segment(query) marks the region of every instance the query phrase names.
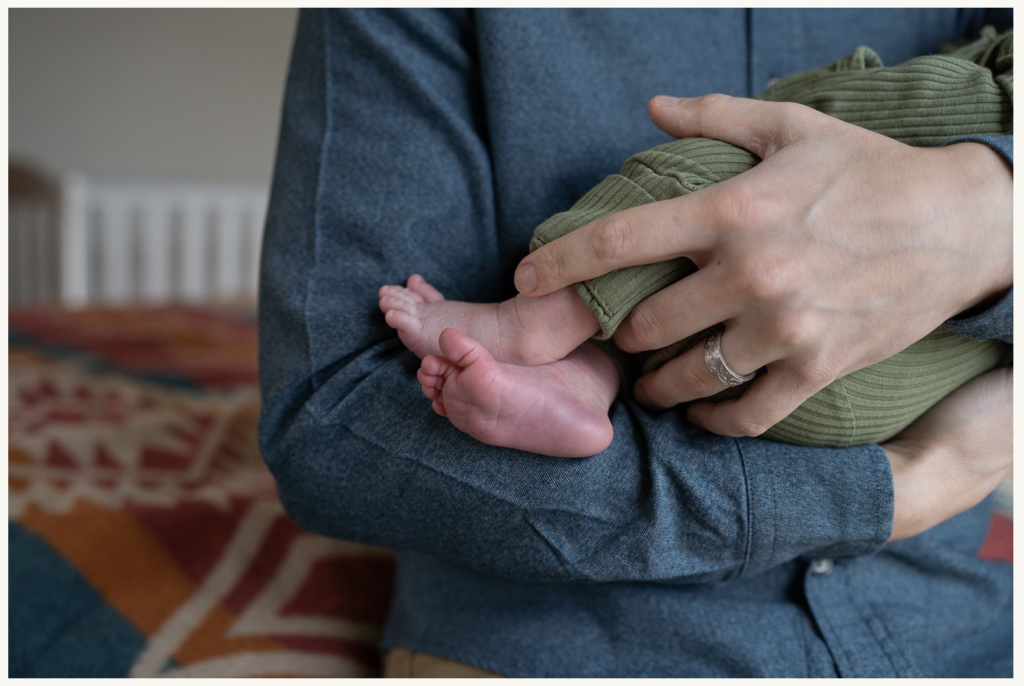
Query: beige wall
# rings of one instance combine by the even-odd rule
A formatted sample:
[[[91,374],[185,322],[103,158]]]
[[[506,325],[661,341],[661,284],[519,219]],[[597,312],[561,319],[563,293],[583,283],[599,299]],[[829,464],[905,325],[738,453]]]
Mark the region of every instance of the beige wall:
[[[258,9],[166,9],[160,10],[10,9],[9,16],[9,156],[32,160],[54,171],[78,171],[125,177],[267,181],[271,174],[282,95],[297,11]]]

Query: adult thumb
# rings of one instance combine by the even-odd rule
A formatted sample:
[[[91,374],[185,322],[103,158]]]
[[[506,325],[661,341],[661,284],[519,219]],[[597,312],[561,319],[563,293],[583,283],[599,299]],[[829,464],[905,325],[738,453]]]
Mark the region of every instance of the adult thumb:
[[[750,151],[763,159],[803,136],[810,118],[820,114],[809,108],[793,103],[768,102],[719,94],[712,94],[696,98],[679,98],[661,95],[652,98],[648,104],[648,113],[652,121],[665,132],[677,138],[705,137],[727,142]]]

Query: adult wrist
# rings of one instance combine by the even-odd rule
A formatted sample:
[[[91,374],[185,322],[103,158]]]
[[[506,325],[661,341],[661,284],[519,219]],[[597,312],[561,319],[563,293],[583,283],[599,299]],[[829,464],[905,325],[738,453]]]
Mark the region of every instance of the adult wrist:
[[[972,317],[990,307],[1006,294],[1013,285],[1012,231],[1013,166],[997,151],[982,141],[967,140],[946,146],[942,150],[953,154],[960,173],[960,181],[976,201],[975,206],[979,210],[978,222],[983,227],[987,226],[988,230],[979,235],[969,232],[968,239],[987,250],[988,264],[976,268],[977,288],[965,293],[966,302],[953,318],[964,319]]]
[[[913,537],[977,505],[998,485],[1004,475],[996,472],[985,474],[975,473],[963,466],[962,456],[956,454],[958,448],[941,442],[895,441],[881,446],[889,458],[892,473],[894,498],[892,531],[889,540],[894,541]]]
[[[942,517],[937,517],[934,508],[933,496],[935,492],[935,485],[933,475],[928,474],[925,468],[935,448],[921,443],[901,442],[894,441],[881,446],[889,459],[892,474],[894,499],[892,531],[889,540],[894,541],[909,538],[925,531],[942,521]]]

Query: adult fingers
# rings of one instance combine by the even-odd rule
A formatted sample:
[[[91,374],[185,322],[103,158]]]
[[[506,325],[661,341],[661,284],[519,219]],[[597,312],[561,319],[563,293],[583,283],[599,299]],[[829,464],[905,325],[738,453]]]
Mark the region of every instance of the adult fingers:
[[[732,318],[742,311],[743,305],[735,291],[736,280],[727,279],[717,265],[710,264],[648,297],[634,308],[618,328],[614,336],[615,343],[626,352],[634,353],[662,348],[703,330]]]
[[[727,388],[711,372],[705,360],[704,341],[699,341],[692,347],[657,370],[639,378],[634,387],[634,395],[641,405],[662,409],[717,394]],[[740,354],[734,337],[730,337],[728,327],[722,335],[721,344],[722,358],[728,360],[727,364],[734,373],[745,376],[774,361],[771,354],[757,348],[750,349],[747,354]]]
[[[794,411],[801,403],[820,389],[799,387],[787,384],[784,375],[770,369],[767,373],[758,378],[739,398],[718,403],[710,402],[695,403],[688,409],[687,416],[690,422],[715,434],[737,437],[754,437],[759,436]]]
[[[706,137],[724,141],[745,149],[764,159],[804,135],[808,124],[817,114],[814,110],[798,104],[769,102],[716,94],[694,98],[675,98],[668,96],[658,96],[649,101],[648,112],[653,122],[667,133],[678,138],[691,137]]]
[[[596,220],[536,250],[521,261],[515,273],[515,285],[522,294],[532,296],[544,295],[574,283],[596,277],[623,267],[654,263],[684,255],[692,257],[709,249],[716,239],[716,222],[710,220],[714,210],[713,204],[697,200],[697,196],[713,189],[709,188],[681,197],[643,205],[618,212]]]

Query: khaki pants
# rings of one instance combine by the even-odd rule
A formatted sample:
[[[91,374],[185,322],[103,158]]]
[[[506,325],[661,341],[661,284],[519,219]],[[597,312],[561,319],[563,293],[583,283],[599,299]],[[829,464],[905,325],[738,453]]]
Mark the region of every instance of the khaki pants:
[[[500,678],[500,675],[467,665],[420,652],[413,651],[400,647],[389,650],[384,659],[383,672],[383,678]]]

